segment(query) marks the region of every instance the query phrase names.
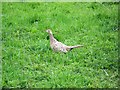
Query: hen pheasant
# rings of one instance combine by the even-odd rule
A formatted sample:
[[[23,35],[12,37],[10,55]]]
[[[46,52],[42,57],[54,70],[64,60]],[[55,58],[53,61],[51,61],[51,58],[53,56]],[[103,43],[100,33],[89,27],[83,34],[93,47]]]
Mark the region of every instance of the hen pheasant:
[[[65,53],[73,49],[74,48],[78,48],[84,46],[82,45],[78,45],[72,46],[68,46],[56,40],[53,35],[51,30],[49,29],[45,31],[49,34],[50,40],[50,45],[51,47],[54,51],[63,52]]]

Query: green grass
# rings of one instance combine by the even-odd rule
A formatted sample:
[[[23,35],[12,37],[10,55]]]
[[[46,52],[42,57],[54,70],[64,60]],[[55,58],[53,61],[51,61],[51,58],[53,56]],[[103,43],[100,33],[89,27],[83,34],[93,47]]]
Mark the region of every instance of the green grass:
[[[2,87],[13,87],[17,88],[18,87],[23,88],[27,87],[32,88],[32,87],[37,88],[64,88],[68,87],[75,88],[117,88],[118,86],[118,45],[117,47],[118,41],[118,30],[117,26],[118,14],[118,3],[79,3],[71,2],[73,3],[2,3],[2,70]],[[60,53],[56,53],[51,50],[49,43],[48,34],[44,31],[47,29],[51,29],[55,37],[60,41],[68,45],[84,44],[84,48],[74,49],[66,54]]]

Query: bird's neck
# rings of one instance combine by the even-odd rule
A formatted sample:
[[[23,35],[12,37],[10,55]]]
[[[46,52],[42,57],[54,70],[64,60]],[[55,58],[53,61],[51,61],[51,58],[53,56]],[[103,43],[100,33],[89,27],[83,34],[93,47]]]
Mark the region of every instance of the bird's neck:
[[[53,34],[50,33],[49,36],[50,34],[50,41],[51,43],[56,41],[56,40],[53,35]]]

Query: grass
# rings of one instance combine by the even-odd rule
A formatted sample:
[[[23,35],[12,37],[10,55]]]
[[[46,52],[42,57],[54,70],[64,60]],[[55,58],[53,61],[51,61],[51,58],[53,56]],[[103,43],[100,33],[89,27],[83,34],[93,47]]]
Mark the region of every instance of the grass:
[[[2,69],[3,67],[2,75],[2,87],[27,88],[27,87],[32,88],[68,88],[66,87],[75,88],[117,88],[118,86],[118,43],[118,29],[117,25],[118,15],[118,3],[92,3],[94,2],[84,3],[75,2],[69,3],[59,3],[2,3]],[[84,48],[74,49],[66,54],[60,53],[56,53],[51,50],[48,35],[45,30],[50,28],[52,29],[54,36],[60,41],[68,45],[84,44]]]

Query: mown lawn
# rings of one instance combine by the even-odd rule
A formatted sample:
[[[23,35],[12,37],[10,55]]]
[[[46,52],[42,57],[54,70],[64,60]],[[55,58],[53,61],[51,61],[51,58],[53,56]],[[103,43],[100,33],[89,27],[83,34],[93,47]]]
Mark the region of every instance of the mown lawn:
[[[118,20],[118,3],[95,3],[91,2],[87,3],[83,2],[61,3],[30,3],[16,3],[10,2],[12,3],[2,3],[2,87],[12,87],[19,88],[17,87],[24,88],[28,87],[31,88],[64,88],[68,87],[73,88],[118,88]],[[84,44],[84,48],[74,49],[66,54],[62,53],[56,53],[51,50],[48,35],[45,31],[47,29],[51,29],[55,37],[58,40],[68,45]]]

